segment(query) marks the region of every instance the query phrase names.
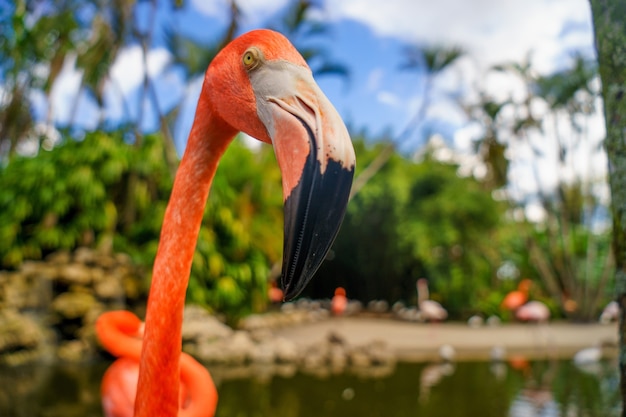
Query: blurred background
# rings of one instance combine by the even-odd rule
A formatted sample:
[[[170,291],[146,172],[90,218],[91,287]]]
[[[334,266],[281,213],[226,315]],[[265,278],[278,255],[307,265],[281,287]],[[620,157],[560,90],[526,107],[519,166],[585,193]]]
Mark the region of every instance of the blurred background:
[[[368,415],[605,416],[621,413],[613,325],[590,325],[615,321],[618,305],[602,310],[615,295],[604,122],[590,8],[587,0],[385,0],[111,0],[0,0],[0,416],[102,416],[100,380],[113,358],[98,345],[93,324],[105,310],[128,309],[143,317],[163,215],[192,122],[205,70],[217,52],[236,36],[260,26],[280,31],[290,39],[307,60],[319,84],[346,122],[357,152],[357,169],[350,202],[340,234],[320,271],[298,301],[279,306],[283,218],[281,179],[272,148],[241,134],[222,158],[206,208],[188,287],[183,348],[208,366],[220,393],[218,416]],[[538,324],[510,324],[521,300],[548,307]],[[417,363],[395,363],[393,334],[397,340],[422,346]],[[443,306],[450,324],[426,323],[426,304]],[[369,337],[375,322],[389,338],[355,346],[350,332]],[[461,341],[485,345],[470,363]],[[344,288],[342,303],[330,302],[337,287]],[[503,300],[517,295],[516,308]],[[304,348],[298,342],[320,338]]]
[[[122,259],[139,279],[109,284],[109,291],[82,301],[99,303],[104,297],[132,307],[143,305],[164,211],[180,155],[184,150],[204,72],[217,50],[239,34],[257,27],[273,28],[287,35],[308,61],[315,76],[348,125],[357,151],[357,172],[347,216],[332,251],[304,297],[330,298],[336,286],[344,286],[350,299],[416,305],[416,280],[428,278],[431,299],[444,303],[452,319],[463,320],[475,314],[501,314],[500,302],[523,278],[532,280],[531,298],[546,303],[554,317],[578,321],[595,320],[612,296],[613,280],[609,230],[610,220],[603,120],[589,6],[585,0],[484,1],[480,2],[389,0],[382,5],[372,1],[173,1],[0,0],[0,267],[6,274],[24,273],[23,287],[36,286],[25,271],[35,261],[68,257],[80,248]],[[243,136],[228,151],[221,164],[207,205],[187,297],[234,323],[241,317],[269,308],[268,291],[280,274],[282,210],[280,175],[271,148]],[[51,296],[75,292],[76,282],[54,282]],[[19,302],[8,296],[0,297],[0,308]]]

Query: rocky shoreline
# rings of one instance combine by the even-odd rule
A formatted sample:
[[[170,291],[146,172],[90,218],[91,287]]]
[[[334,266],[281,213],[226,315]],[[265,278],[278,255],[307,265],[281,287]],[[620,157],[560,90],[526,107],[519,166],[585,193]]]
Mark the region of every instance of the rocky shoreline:
[[[331,317],[329,301],[300,300],[294,303],[284,304],[265,314],[248,316],[234,330],[199,306],[187,306],[184,313],[183,334],[183,349],[211,368],[264,375],[302,371],[324,376],[341,372],[353,372],[359,375],[389,373],[397,361],[430,361],[446,359],[440,349],[447,348],[460,360],[492,360],[494,351],[506,352],[500,360],[507,360],[506,355],[522,355],[533,359],[571,358],[576,351],[593,345],[604,346],[604,355],[615,356],[618,339],[616,324],[591,324],[551,323],[541,326],[518,324],[485,323],[477,326],[469,326],[465,323],[423,324],[412,315],[404,319],[401,313],[412,309],[372,305],[363,310],[358,302],[349,302],[346,317]],[[127,256],[101,254],[88,249],[80,249],[72,253],[61,252],[52,255],[42,262],[25,262],[18,271],[0,271],[0,366],[16,366],[35,363],[77,363],[111,358],[98,344],[94,329],[95,320],[104,310],[129,309],[142,318],[146,291],[141,282],[142,271],[134,267]]]
[[[141,274],[126,255],[120,254],[112,255],[104,254],[85,248],[81,248],[72,253],[59,251],[47,257],[45,261],[25,261],[17,271],[0,271],[0,364],[13,365],[59,360],[76,361],[91,358],[98,352],[93,325],[96,319],[103,311],[137,305],[142,302]]]
[[[140,314],[145,302],[141,279],[141,271],[134,267],[127,256],[102,254],[82,247],[73,253],[64,252],[54,253],[41,262],[27,261],[16,271],[0,271],[0,365],[17,366],[32,363],[48,363],[59,361],[74,363],[89,361],[108,356],[98,345],[94,330],[95,319],[104,311],[118,309],[129,309]],[[289,304],[276,312],[248,317],[242,321],[239,329],[232,329],[199,306],[187,306],[184,313],[183,336],[183,349],[205,364],[235,368],[253,365],[287,365],[319,373],[344,371],[348,369],[389,368],[395,363],[395,357],[384,341],[376,340],[358,344],[349,343],[337,332],[329,333],[324,339],[305,345],[274,335],[275,330],[288,326],[321,321],[329,319],[329,311],[324,308]]]

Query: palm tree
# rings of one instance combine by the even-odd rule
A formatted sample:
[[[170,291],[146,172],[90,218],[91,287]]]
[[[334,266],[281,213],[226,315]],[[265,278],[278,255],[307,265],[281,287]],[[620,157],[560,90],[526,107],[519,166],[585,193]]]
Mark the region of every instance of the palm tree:
[[[377,158],[372,161],[354,180],[350,196],[351,199],[387,162],[394,153],[399,145],[410,140],[418,126],[425,120],[436,78],[440,74],[456,62],[465,53],[458,47],[446,48],[435,46],[422,47],[412,46],[406,49],[405,53],[407,60],[399,69],[419,72],[425,69],[426,74],[424,78],[423,97],[419,107],[404,129],[395,141],[390,141],[380,152]]]
[[[573,181],[568,178],[568,172],[572,172],[575,162],[572,156],[585,145],[590,153],[595,151],[585,128],[578,121],[591,113],[596,93],[591,87],[596,70],[583,57],[575,57],[572,67],[547,76],[539,76],[535,74],[529,58],[523,63],[512,63],[495,66],[493,70],[515,74],[525,86],[526,94],[518,103],[511,99],[498,103],[492,103],[488,100],[479,104],[488,122],[486,135],[479,143],[480,148],[489,149],[494,142],[498,146],[511,146],[505,141],[494,137],[495,129],[491,128],[503,106],[511,105],[515,108],[516,118],[510,125],[509,137],[522,141],[532,149],[535,160],[533,164],[537,193],[546,217],[542,224],[542,232],[530,227],[525,230],[536,230],[526,236],[527,248],[530,258],[546,289],[567,316],[588,320],[595,316],[609,279],[612,260],[602,236],[592,231],[594,214],[601,207],[590,179],[578,177]],[[550,191],[542,184],[538,163],[539,159],[546,156],[546,146],[556,146],[557,187]],[[543,115],[535,114],[533,105],[538,101],[545,103],[549,111]],[[481,152],[487,166],[495,167],[489,152]],[[535,144],[531,133],[542,133],[542,145]],[[553,141],[545,141],[545,133],[552,134]],[[518,204],[510,200],[512,208]],[[561,120],[569,120],[566,126]]]

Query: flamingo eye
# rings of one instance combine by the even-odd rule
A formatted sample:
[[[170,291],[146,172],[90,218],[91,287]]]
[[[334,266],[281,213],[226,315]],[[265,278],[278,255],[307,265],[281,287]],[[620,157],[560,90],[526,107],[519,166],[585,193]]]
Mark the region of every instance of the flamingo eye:
[[[262,60],[262,55],[259,49],[252,47],[247,50],[243,55],[242,60],[244,66],[247,70],[251,70],[255,68],[259,65]]]

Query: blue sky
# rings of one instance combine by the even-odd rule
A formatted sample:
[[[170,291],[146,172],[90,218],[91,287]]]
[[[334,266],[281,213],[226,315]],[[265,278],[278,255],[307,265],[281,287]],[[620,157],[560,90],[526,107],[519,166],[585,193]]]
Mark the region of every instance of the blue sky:
[[[333,76],[319,77],[318,82],[347,122],[356,129],[365,128],[375,136],[389,131],[396,135],[401,131],[419,106],[422,99],[424,81],[419,72],[399,71],[399,67],[404,59],[403,50],[408,45],[460,46],[468,53],[457,65],[441,77],[435,88],[431,112],[438,121],[437,125],[447,137],[466,122],[447,98],[450,94],[468,93],[491,65],[508,61],[522,61],[532,50],[533,64],[540,72],[549,72],[567,66],[573,52],[593,56],[593,42],[589,8],[587,0],[444,0],[436,2],[421,0],[387,0],[383,3],[371,0],[324,1],[323,9],[314,17],[328,22],[331,29],[329,38],[320,44],[329,49],[331,57],[347,66],[351,72],[348,82]],[[172,13],[163,1],[158,14],[159,23],[175,26],[194,37],[208,42],[217,39],[227,24],[227,5],[225,1],[188,0],[183,11]],[[167,68],[169,53],[162,47],[158,31],[149,61],[151,74],[157,81],[160,105],[167,110],[185,94],[191,95],[189,107],[193,107],[199,90],[199,82],[186,91],[180,72]],[[241,0],[243,32],[275,22],[289,0]],[[141,87],[140,54],[136,46],[123,51],[113,71],[113,77],[126,95],[134,95]],[[72,71],[70,67],[56,90],[55,117],[62,122],[69,110],[63,108],[75,91],[80,74]],[[127,118],[112,86],[108,95],[107,114],[112,121]],[[79,121],[88,126],[95,122],[89,100],[85,97]],[[184,142],[190,121],[186,119],[176,133],[177,141]],[[148,117],[145,129],[155,128],[155,119]],[[137,107],[132,105],[130,119]]]
[[[437,80],[429,108],[429,132],[435,128],[451,142],[456,131],[466,125],[468,120],[451,98],[460,94],[469,95],[490,65],[510,61],[522,61],[532,50],[534,65],[538,71],[546,73],[568,66],[573,52],[593,57],[593,42],[590,12],[587,0],[446,0],[435,2],[420,0],[388,0],[384,2],[364,0],[325,1],[323,9],[315,17],[330,24],[330,41],[323,44],[329,48],[332,57],[348,66],[350,73],[349,84],[336,77],[319,77],[318,82],[350,126],[357,129],[366,128],[374,137],[387,133],[396,136],[403,131],[423,100],[424,74],[398,70],[404,59],[403,51],[409,45],[460,46],[468,54]],[[265,25],[285,7],[286,0],[264,1],[241,1],[245,31]],[[207,26],[203,16],[211,20],[213,27],[221,29],[226,21],[225,8],[219,0],[208,7],[203,0],[191,1],[187,14],[195,24]],[[418,132],[408,143],[410,149],[420,145],[422,137]],[[207,32],[196,28],[190,23],[190,34]],[[184,136],[188,128],[183,126],[177,136]],[[503,90],[497,80],[492,89]]]
[[[329,37],[318,43],[328,49],[331,58],[349,67],[349,81],[333,76],[318,77],[318,82],[349,126],[357,130],[366,129],[370,135],[377,137],[386,134],[396,137],[403,131],[423,101],[424,77],[420,71],[400,71],[399,66],[404,60],[403,52],[408,45],[454,46],[463,48],[465,55],[435,80],[428,108],[428,122],[402,146],[405,151],[415,151],[423,144],[424,132],[440,134],[447,144],[462,152],[470,152],[472,139],[480,135],[481,126],[467,118],[456,101],[471,102],[481,90],[499,99],[523,96],[523,87],[514,78],[487,72],[490,66],[506,62],[521,62],[529,57],[536,72],[546,74],[569,66],[575,53],[592,58],[594,53],[590,7],[586,0],[386,0],[320,0],[321,8],[311,17],[325,21],[330,27]],[[180,71],[170,66],[171,58],[157,33],[154,45],[148,56],[148,70],[157,87],[157,93],[162,110],[167,110],[184,98],[185,104],[181,119],[174,133],[178,148],[182,152],[190,128],[201,83],[201,78],[186,85]],[[105,91],[106,117],[112,123],[137,119],[143,66],[139,46],[132,45],[123,50],[113,68],[110,82]],[[169,1],[159,1],[158,17],[159,24],[173,26],[200,40],[215,41],[227,25],[227,0],[187,0],[183,10],[172,14],[168,7]],[[516,180],[516,192],[521,194],[536,191],[539,182],[548,186],[555,181],[554,171],[549,168],[550,148],[546,160],[537,162],[528,155],[528,149],[513,149],[511,174]],[[290,0],[238,0],[242,13],[242,31],[266,26],[276,21]],[[67,121],[70,107],[80,82],[80,74],[69,60],[53,91],[54,119],[61,124]],[[594,153],[589,163],[590,150],[582,150],[584,176],[604,177],[606,164],[604,153]],[[97,119],[96,108],[86,96],[82,98],[77,122],[93,128]],[[587,124],[592,148],[604,135],[601,106]],[[143,126],[145,130],[156,129],[156,118],[147,107]],[[528,174],[529,164],[538,164],[544,177],[539,180]],[[34,98],[39,114],[45,114],[46,105],[40,94]],[[120,91],[130,104],[127,112],[121,104]],[[550,143],[549,131],[536,141]],[[150,7],[145,1],[140,7]]]

